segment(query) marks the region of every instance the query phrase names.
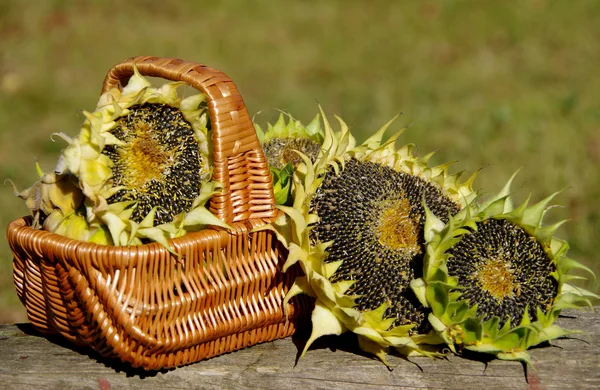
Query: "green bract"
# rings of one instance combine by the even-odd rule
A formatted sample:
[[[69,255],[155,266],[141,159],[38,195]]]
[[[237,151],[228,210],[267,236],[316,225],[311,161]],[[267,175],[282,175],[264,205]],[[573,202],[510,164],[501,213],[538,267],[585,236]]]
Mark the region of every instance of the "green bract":
[[[334,131],[323,113],[324,137],[321,153],[314,163],[302,153],[303,164],[299,164],[294,172],[293,207],[279,206],[286,214],[275,223],[280,238],[290,250],[284,270],[299,262],[306,276],[297,279],[285,300],[304,292],[317,299],[312,316],[313,331],[304,351],[320,336],[350,331],[357,334],[361,349],[378,356],[383,362],[389,349],[394,349],[405,355],[438,355],[425,345],[441,343],[441,339],[421,325],[425,316],[409,286],[424,252],[422,228],[424,222],[423,197],[441,214],[455,213],[476,195],[471,188],[473,178],[461,184],[457,175],[448,175],[447,166],[429,167],[426,158],[422,160],[413,155],[411,144],[396,150],[395,142],[400,132],[382,144],[382,137],[390,122],[362,144],[357,145],[346,124],[339,117],[340,131]]]
[[[574,269],[590,270],[566,256],[569,244],[553,236],[556,230],[564,221],[550,226],[542,226],[542,219],[554,194],[534,205],[528,207],[528,201],[515,209],[509,196],[511,179],[500,193],[480,206],[471,204],[445,223],[428,211],[425,232],[427,248],[422,279],[415,280],[411,286],[423,304],[431,309],[429,320],[435,330],[455,353],[464,349],[491,354],[501,359],[529,362],[528,347],[572,333],[553,324],[562,309],[591,306],[589,299],[597,295],[569,284],[569,280],[581,278],[568,273]]]

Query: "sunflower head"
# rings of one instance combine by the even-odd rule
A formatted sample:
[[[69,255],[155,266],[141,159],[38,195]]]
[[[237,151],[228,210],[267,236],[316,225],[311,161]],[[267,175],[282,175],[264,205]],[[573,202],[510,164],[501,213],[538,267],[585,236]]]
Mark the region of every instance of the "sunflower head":
[[[39,177],[38,181],[30,188],[20,191],[14,188],[15,195],[24,200],[33,217],[32,228],[38,228],[73,239],[107,245],[112,243],[110,236],[106,234],[105,225],[98,220],[88,221],[85,214],[84,195],[78,185],[77,178],[71,174],[59,174],[55,171],[44,173],[39,164],[36,164],[36,170]]]
[[[85,196],[88,220],[97,218],[107,225],[115,245],[141,244],[147,240],[157,241],[168,247],[167,240],[201,228],[208,224],[225,226],[203,206],[220,184],[211,181],[211,163],[208,137],[208,113],[204,94],[198,94],[183,99],[176,93],[182,82],[168,83],[156,89],[136,70],[123,91],[114,88],[102,95],[94,113],[84,112],[86,119],[79,134],[73,139],[61,134],[70,144],[62,153],[57,172],[75,176]]]
[[[42,223],[45,218],[57,209],[66,215],[70,214],[82,204],[84,197],[82,192],[78,186],[76,178],[72,175],[68,174],[59,174],[54,171],[48,172],[44,172],[38,163],[36,163],[36,171],[39,179],[31,187],[21,191],[18,191],[15,185],[10,181],[13,186],[14,194],[24,200],[32,215],[38,225]]]
[[[424,305],[430,307],[429,320],[433,327],[455,353],[463,349],[493,354],[499,358],[529,362],[529,356],[525,351],[532,346],[570,333],[553,324],[563,308],[590,306],[589,299],[595,295],[582,289],[571,286],[568,281],[576,277],[568,273],[574,269],[589,269],[567,257],[568,244],[553,235],[562,222],[548,226],[542,226],[542,219],[554,194],[534,205],[528,207],[528,201],[515,209],[509,194],[511,180],[499,194],[480,206],[473,204],[464,209],[445,223],[428,210],[424,233],[428,242],[423,278],[413,282],[413,289]]]
[[[466,200],[474,196],[470,181],[461,184],[457,176],[448,175],[447,166],[431,167],[412,153],[412,145],[398,149],[394,146],[399,132],[385,142],[380,141],[390,122],[362,144],[358,146],[345,123],[339,117],[340,130],[335,132],[323,114],[325,134],[322,153],[314,163],[307,156],[301,155],[304,161],[294,172],[293,207],[281,207],[288,217],[279,221],[279,228],[284,241],[288,242],[289,255],[286,267],[299,261],[306,276],[298,279],[288,298],[302,292],[316,297],[316,306],[312,316],[313,330],[307,346],[320,336],[351,331],[357,334],[361,348],[376,355],[385,362],[386,351],[395,349],[406,355],[434,355],[423,345],[442,341],[428,330],[426,312],[410,288],[411,281],[420,275],[425,251],[423,231],[425,215],[422,199],[443,219],[458,212]]]
[[[316,160],[321,150],[324,134],[320,124],[319,114],[306,126],[288,114],[281,112],[275,124],[268,123],[266,132],[257,124],[255,124],[256,131],[266,157],[270,166],[281,170],[290,163],[294,167],[301,163],[303,159],[294,151],[298,151],[308,156],[313,163]]]
[[[266,132],[257,124],[255,124],[256,131],[269,165],[273,179],[274,196],[277,204],[290,205],[291,201],[292,174],[296,166],[302,162],[301,154],[306,155],[314,164],[321,151],[321,146],[323,142],[324,134],[320,124],[319,114],[306,126],[288,114],[282,112],[274,125],[268,123]]]

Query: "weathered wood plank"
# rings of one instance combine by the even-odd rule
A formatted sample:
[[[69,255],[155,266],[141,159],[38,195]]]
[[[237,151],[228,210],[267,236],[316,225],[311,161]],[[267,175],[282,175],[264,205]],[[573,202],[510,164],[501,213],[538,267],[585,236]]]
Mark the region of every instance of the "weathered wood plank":
[[[390,358],[397,367],[391,372],[382,364],[357,352],[352,336],[328,338],[320,342],[295,364],[297,355],[306,338],[285,339],[259,345],[180,368],[158,372],[148,372],[132,369],[115,361],[107,361],[86,350],[75,349],[59,338],[46,339],[35,332],[29,324],[0,325],[0,387],[4,389],[38,388],[51,389],[83,388],[104,390],[121,388],[138,389],[227,388],[330,389],[441,388],[600,388],[600,323],[598,313],[567,311],[568,317],[559,318],[559,324],[565,328],[586,330],[591,338],[584,336],[554,341],[552,346],[531,350],[535,370],[528,369],[526,373],[520,363],[494,360],[487,364],[482,361],[451,356],[446,360],[415,358],[410,362],[400,358]]]

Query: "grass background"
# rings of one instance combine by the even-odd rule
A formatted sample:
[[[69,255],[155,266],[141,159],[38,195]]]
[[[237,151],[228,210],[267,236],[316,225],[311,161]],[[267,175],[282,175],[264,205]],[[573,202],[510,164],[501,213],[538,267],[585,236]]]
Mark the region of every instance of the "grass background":
[[[36,1],[2,0],[0,8],[0,179],[10,178],[21,190],[35,182],[34,159],[38,159],[45,170],[52,168],[64,144],[50,141],[50,133],[62,131],[75,136],[83,120],[81,109],[93,110],[106,71],[115,63],[137,54],[176,57],[208,64],[224,71],[237,82],[251,114],[266,110],[257,120],[262,124],[274,118],[274,108],[284,109],[306,123],[316,114],[318,101],[328,113],[341,114],[361,141],[397,113],[404,113],[395,123],[396,128],[410,125],[401,142],[415,142],[422,154],[438,149],[434,163],[457,160],[456,169],[472,172],[484,166],[476,185],[488,192],[496,192],[517,168],[523,167],[516,184],[521,187],[516,199],[523,200],[530,191],[536,201],[555,191],[565,189],[556,200],[565,207],[552,211],[552,220],[571,219],[558,233],[571,243],[571,255],[600,273],[598,250],[600,182],[600,79],[598,75],[600,60],[600,0],[437,1],[219,1]],[[12,286],[11,252],[5,240],[0,240],[0,322],[24,321],[26,317]],[[24,203],[13,196],[11,185],[0,186],[0,226],[28,213]],[[598,292],[599,283],[592,281],[584,284]]]

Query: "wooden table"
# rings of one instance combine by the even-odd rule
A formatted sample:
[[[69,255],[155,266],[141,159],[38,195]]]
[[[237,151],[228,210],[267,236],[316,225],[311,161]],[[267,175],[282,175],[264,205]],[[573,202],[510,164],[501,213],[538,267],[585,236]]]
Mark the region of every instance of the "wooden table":
[[[535,389],[558,388],[600,388],[600,315],[596,312],[565,311],[557,323],[566,328],[585,330],[590,335],[580,335],[576,338],[557,340],[548,346],[531,350],[535,370],[524,368],[520,363],[495,360],[486,363],[479,360],[450,356],[446,359],[413,358],[409,361],[393,356],[390,361],[397,366],[391,371],[379,362],[358,352],[352,335],[325,338],[316,343],[306,355],[296,363],[297,354],[306,339],[303,335],[262,344],[176,369],[153,372],[134,369],[115,361],[108,361],[87,350],[73,348],[59,337],[46,338],[40,335],[28,324],[0,325],[0,389],[7,389],[181,389],[212,388],[319,389],[453,388],[467,389],[528,388]]]

